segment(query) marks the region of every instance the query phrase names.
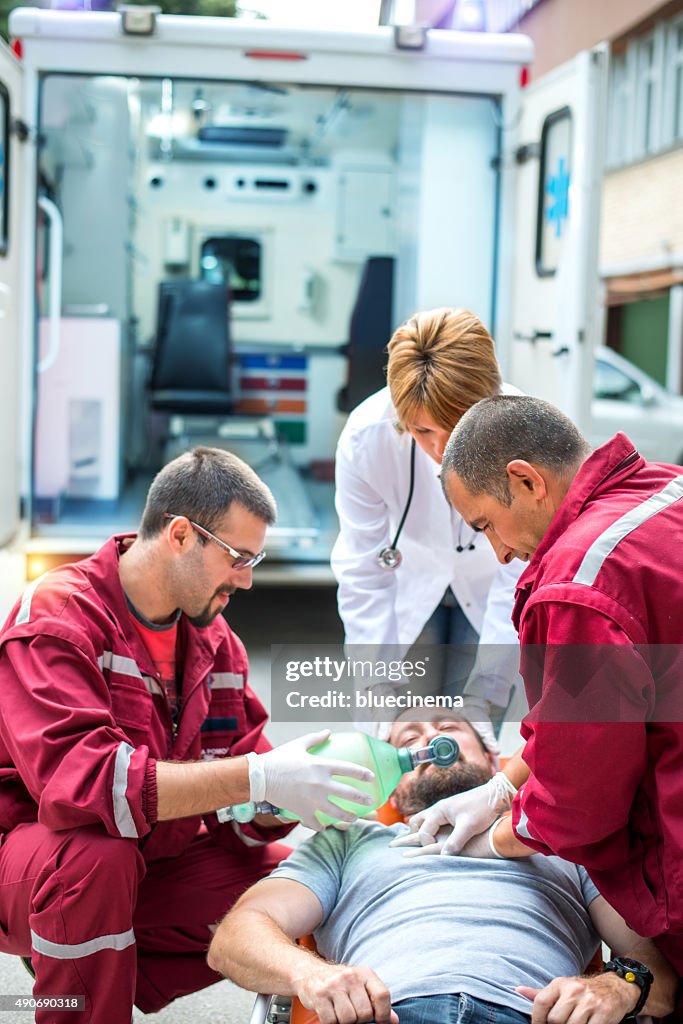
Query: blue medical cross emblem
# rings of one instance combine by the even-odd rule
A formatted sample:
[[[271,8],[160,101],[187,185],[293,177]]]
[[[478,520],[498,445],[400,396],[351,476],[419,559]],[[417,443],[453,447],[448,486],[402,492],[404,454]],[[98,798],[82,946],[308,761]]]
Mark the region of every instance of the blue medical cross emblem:
[[[557,170],[546,182],[545,191],[550,201],[546,204],[545,217],[550,224],[555,224],[555,237],[561,238],[564,223],[568,217],[570,175],[565,158],[561,157],[558,161]]]

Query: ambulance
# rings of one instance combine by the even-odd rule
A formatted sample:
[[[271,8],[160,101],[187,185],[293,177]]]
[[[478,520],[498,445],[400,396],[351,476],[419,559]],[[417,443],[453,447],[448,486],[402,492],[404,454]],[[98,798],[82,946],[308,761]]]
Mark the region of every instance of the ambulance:
[[[22,543],[29,578],[66,559],[87,555],[112,533],[135,529],[150,479],[167,460],[198,443],[222,445],[244,457],[271,487],[281,509],[259,577],[271,582],[327,582],[335,525],[332,472],[336,441],[350,407],[383,384],[384,348],[393,329],[416,310],[446,305],[470,308],[492,330],[506,379],[561,406],[584,428],[589,424],[593,350],[600,340],[597,257],[607,54],[602,48],[586,53],[542,79],[526,84],[533,46],[524,36],[430,30],[415,25],[385,26],[362,32],[286,28],[267,22],[161,15],[153,8],[121,8],[116,14],[15,8],[10,17],[11,46],[0,49],[0,479],[0,544]]]

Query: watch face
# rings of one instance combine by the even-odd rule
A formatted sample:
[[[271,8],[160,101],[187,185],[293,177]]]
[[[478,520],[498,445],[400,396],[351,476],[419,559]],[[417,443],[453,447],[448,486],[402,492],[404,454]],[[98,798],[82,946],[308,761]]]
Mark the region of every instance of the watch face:
[[[616,957],[613,961],[624,969],[638,976],[649,975],[650,973],[649,969],[645,965],[638,961],[627,957]]]

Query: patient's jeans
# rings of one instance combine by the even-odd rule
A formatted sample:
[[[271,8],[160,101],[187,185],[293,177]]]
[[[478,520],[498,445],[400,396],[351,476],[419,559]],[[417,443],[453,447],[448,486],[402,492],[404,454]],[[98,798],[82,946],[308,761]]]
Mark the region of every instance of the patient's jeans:
[[[508,1008],[490,1003],[462,993],[452,995],[446,994],[405,999],[393,1005],[401,1024],[529,1024],[530,1016]]]

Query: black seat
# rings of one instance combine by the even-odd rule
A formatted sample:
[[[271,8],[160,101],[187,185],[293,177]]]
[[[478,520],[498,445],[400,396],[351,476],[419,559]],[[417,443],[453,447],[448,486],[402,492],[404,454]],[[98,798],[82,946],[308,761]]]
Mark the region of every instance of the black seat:
[[[337,394],[337,406],[339,411],[348,413],[367,397],[384,386],[385,382],[386,347],[391,337],[393,326],[393,293],[394,259],[390,257],[368,257],[365,265],[351,319],[347,349],[348,361],[348,372],[347,383]]]
[[[230,413],[233,405],[233,391],[231,383],[231,352],[229,318],[229,292],[225,283],[212,283],[196,280],[162,281],[159,286],[156,341],[150,383],[150,401],[154,409],[179,415],[190,414],[210,415]]]

